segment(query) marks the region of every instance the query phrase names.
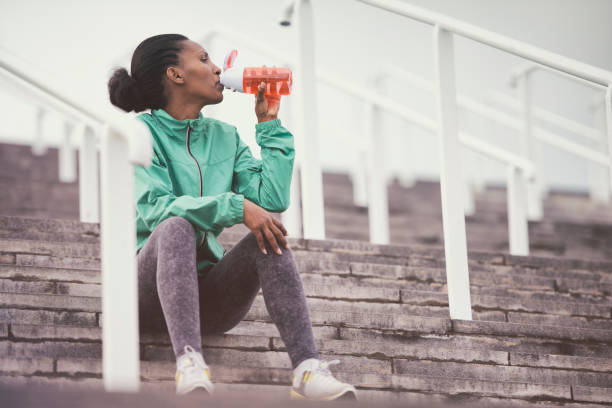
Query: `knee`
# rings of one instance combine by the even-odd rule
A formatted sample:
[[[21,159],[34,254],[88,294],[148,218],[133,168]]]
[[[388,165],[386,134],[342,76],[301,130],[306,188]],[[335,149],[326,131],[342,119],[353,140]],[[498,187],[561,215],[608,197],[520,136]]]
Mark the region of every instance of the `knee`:
[[[249,232],[245,237],[245,241],[246,241],[251,251],[258,255],[265,256],[274,255],[276,260],[280,257],[288,257],[292,258],[292,254],[290,249],[285,248],[281,243],[277,241],[278,246],[281,250],[281,255],[278,255],[274,250],[272,246],[266,237],[262,236],[264,246],[267,252],[267,255],[263,254],[260,248],[256,238],[253,232]]]
[[[195,235],[195,229],[189,221],[182,217],[177,216],[173,216],[166,219],[159,224],[157,228],[160,229],[160,233],[167,237],[172,237],[171,241],[179,240],[183,240],[187,238],[193,239]]]

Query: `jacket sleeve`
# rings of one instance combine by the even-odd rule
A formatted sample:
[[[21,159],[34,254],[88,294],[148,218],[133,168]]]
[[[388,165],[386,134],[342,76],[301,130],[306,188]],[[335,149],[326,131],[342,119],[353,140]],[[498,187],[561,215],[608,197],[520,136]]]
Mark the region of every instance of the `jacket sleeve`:
[[[289,207],[290,195],[290,190],[295,152],[293,136],[288,130],[281,126],[280,119],[260,123],[256,124],[256,142],[261,148],[261,160],[254,158],[250,149],[240,138],[236,131],[237,149],[234,165],[234,172],[232,186],[232,191],[243,196],[266,210],[273,212],[283,212]]]
[[[217,230],[243,222],[243,196],[232,192],[228,192],[211,196],[196,197],[185,195],[177,196],[172,193],[172,187],[167,168],[161,164],[155,154],[149,169],[139,165],[134,165],[134,185],[136,205],[136,210],[139,216],[149,230],[153,231],[157,225],[167,218],[174,216],[184,217],[200,230],[206,231]]]

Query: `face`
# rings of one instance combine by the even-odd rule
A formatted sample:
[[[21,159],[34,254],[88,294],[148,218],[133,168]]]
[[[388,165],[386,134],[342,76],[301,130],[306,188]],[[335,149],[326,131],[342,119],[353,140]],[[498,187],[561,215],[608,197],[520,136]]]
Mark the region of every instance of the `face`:
[[[189,101],[196,101],[206,105],[220,103],[223,99],[223,93],[224,88],[219,81],[219,76],[222,70],[212,62],[206,50],[196,42],[190,40],[186,40],[181,42],[182,49],[179,53],[179,65],[174,67],[169,67],[167,71],[167,78],[172,92]]]

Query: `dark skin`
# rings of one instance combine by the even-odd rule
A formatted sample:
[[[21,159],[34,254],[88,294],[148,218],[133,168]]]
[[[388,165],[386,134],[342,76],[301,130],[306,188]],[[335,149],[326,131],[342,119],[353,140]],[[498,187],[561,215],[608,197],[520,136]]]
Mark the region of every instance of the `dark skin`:
[[[221,69],[213,63],[205,50],[196,42],[189,40],[179,42],[182,48],[179,54],[179,65],[167,67],[166,74],[163,80],[165,93],[168,102],[164,110],[177,120],[196,119],[204,106],[219,103],[223,100],[223,92],[224,88],[219,81]],[[287,232],[284,226],[267,211],[245,198],[244,203],[244,223],[253,233],[262,252],[267,255],[264,238],[268,241],[275,252],[280,255],[282,253],[280,246],[290,249],[286,240]],[[264,97],[265,84],[262,82],[255,97],[255,113],[259,123],[276,119],[280,104],[280,98],[274,98]]]

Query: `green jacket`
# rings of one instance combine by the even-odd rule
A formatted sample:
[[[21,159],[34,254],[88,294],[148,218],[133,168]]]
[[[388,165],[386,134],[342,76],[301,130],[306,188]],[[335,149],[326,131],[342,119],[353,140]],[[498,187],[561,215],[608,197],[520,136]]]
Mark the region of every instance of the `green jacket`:
[[[254,158],[249,147],[241,140],[236,127],[214,119],[205,117],[200,113],[196,120],[176,120],[161,108],[136,116],[151,129],[154,153],[151,166],[147,168],[139,165],[134,165],[134,184],[136,208],[137,238],[137,251],[141,249],[154,229],[166,218],[177,216],[187,219],[194,227],[196,244],[206,251],[205,259],[197,264],[198,272],[222,258],[224,251],[217,238],[224,228],[243,222],[244,197],[271,212],[282,212],[288,208],[294,156],[294,143],[292,134],[282,126],[279,119],[256,124],[256,141],[261,148],[262,161]]]

